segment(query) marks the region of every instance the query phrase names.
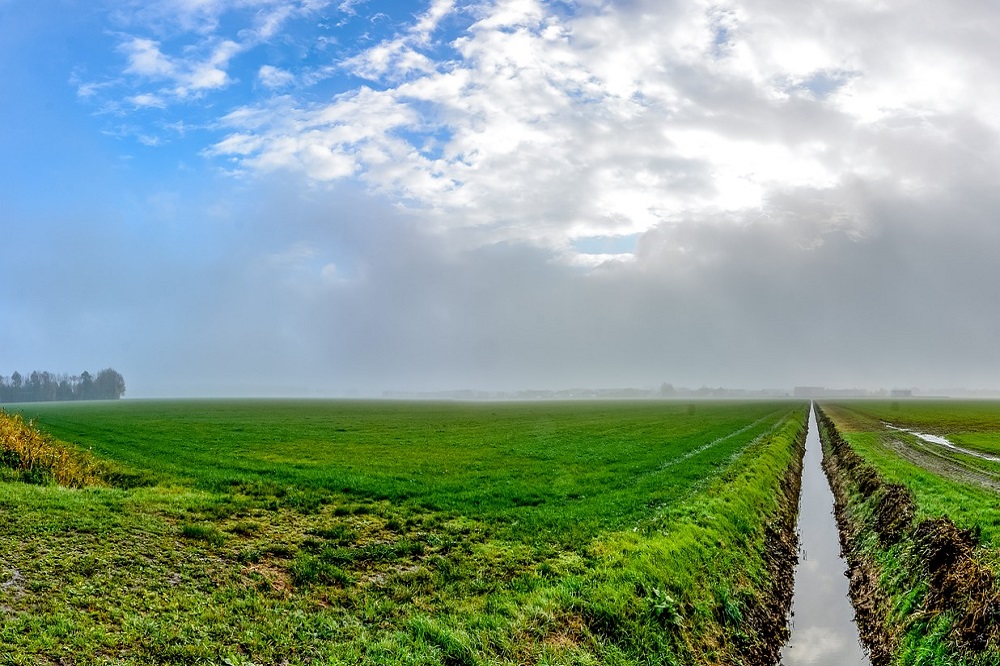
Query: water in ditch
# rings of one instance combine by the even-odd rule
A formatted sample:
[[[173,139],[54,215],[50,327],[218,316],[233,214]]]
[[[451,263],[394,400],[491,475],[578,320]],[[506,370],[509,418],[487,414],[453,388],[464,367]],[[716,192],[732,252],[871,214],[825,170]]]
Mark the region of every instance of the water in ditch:
[[[821,466],[822,451],[814,412],[810,411],[804,462],[798,526],[800,540],[798,565],[795,572],[790,638],[781,651],[782,666],[869,666],[870,662],[861,645],[848,592],[847,566],[840,554],[839,535],[833,511],[834,498]]]

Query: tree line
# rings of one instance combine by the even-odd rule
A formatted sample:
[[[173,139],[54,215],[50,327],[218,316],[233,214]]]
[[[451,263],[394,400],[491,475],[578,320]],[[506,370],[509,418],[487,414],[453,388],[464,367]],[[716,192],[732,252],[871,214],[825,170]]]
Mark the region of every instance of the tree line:
[[[86,371],[77,376],[34,371],[27,377],[16,371],[9,377],[0,376],[0,403],[59,401],[84,400],[118,400],[125,392],[125,383],[122,375],[109,367],[98,372],[95,376]]]

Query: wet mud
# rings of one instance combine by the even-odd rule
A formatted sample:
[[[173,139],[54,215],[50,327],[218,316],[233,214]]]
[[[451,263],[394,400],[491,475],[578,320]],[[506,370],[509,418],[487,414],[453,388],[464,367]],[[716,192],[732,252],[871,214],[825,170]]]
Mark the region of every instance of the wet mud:
[[[971,462],[963,460],[933,444],[909,443],[897,439],[890,441],[887,445],[902,458],[926,470],[950,479],[979,486],[1000,493],[1000,476]]]
[[[884,423],[885,427],[894,430],[908,433],[916,437],[921,441],[942,447],[956,453],[992,462],[1000,462],[1000,457],[995,456],[965,448],[955,445],[945,437],[917,431],[896,426],[890,423]]]

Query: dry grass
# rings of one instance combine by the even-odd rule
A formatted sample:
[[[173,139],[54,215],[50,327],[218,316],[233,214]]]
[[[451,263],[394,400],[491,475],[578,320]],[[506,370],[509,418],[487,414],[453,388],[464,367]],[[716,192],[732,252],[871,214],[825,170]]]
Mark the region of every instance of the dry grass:
[[[8,414],[0,409],[0,465],[13,469],[21,480],[37,483],[55,483],[62,486],[77,487],[92,485],[103,485],[103,467],[98,460],[89,454],[57,441],[36,429],[33,421],[25,422],[19,414]]]

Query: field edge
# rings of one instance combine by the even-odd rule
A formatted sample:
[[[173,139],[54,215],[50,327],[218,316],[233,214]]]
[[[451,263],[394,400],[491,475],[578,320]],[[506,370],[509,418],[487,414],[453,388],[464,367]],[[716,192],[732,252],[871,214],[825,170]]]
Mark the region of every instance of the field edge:
[[[977,537],[972,531],[959,529],[948,516],[923,516],[912,491],[902,484],[888,482],[872,463],[859,454],[839,429],[834,419],[817,404],[817,421],[824,454],[823,465],[835,497],[834,509],[841,537],[841,548],[849,567],[850,593],[861,637],[874,666],[894,664],[987,664],[997,657],[1000,608],[994,574],[976,549]]]

